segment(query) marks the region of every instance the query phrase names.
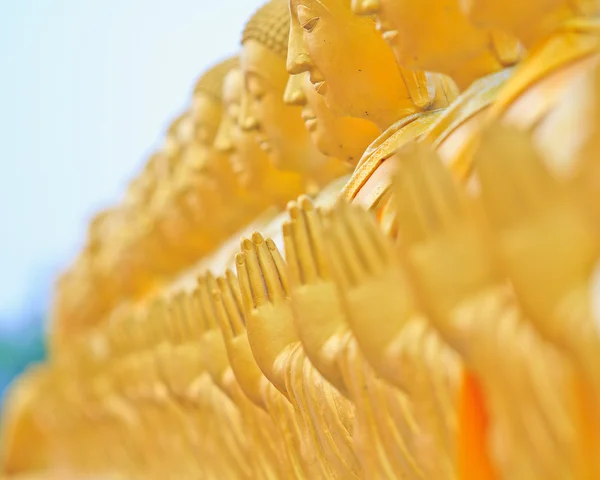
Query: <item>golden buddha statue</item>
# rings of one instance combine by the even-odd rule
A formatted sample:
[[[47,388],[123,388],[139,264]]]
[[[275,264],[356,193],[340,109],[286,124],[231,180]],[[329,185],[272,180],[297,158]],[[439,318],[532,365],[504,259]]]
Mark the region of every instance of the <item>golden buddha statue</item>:
[[[243,129],[254,132],[255,138],[261,149],[267,153],[276,169],[298,172],[304,176],[305,180],[304,192],[312,193],[347,172],[347,168],[337,159],[321,155],[312,142],[301,117],[301,109],[292,102],[284,102],[284,96],[289,77],[287,73],[285,64],[288,47],[289,17],[285,0],[273,0],[268,2],[255,13],[246,24],[242,37],[242,48],[240,60],[246,88],[239,121]]]
[[[275,445],[275,429],[270,418],[243,393],[230,365],[223,336],[218,326],[217,307],[212,294],[220,289],[210,273],[199,279],[197,289],[188,297],[180,297],[180,316],[190,324],[196,323],[201,345],[194,344],[194,350],[201,350],[204,357],[204,364],[214,383],[228,398],[220,402],[229,405],[231,410],[235,410],[235,414],[222,419],[220,423],[233,424],[223,432],[225,441],[224,446],[231,454],[230,462],[235,462],[244,473],[244,476],[252,478],[278,478],[280,468],[277,449]]]
[[[287,85],[284,97],[286,104],[302,107],[301,116],[313,142],[319,152],[328,157],[340,160],[348,167],[354,169],[358,161],[368,146],[379,134],[377,127],[372,121],[359,118],[337,116],[327,105],[323,97],[317,93],[310,81],[308,73],[297,75],[291,75]],[[316,198],[317,203],[324,206],[333,204],[349,177],[347,175],[335,180],[321,190]]]
[[[193,101],[192,116],[194,131],[193,141],[187,145],[182,161],[184,179],[190,175],[193,180],[194,174],[208,173],[214,178],[218,186],[218,192],[223,198],[225,204],[236,204],[235,213],[231,220],[238,227],[249,220],[262,209],[262,200],[256,192],[247,190],[239,181],[233,170],[228,158],[214,145],[222,121],[224,108],[222,95],[224,78],[233,69],[238,67],[239,61],[237,57],[232,57],[218,64],[205,73],[197,83],[194,92]],[[205,107],[210,103],[210,111]]]
[[[485,134],[475,158],[485,206],[494,226],[500,255],[519,299],[539,333],[575,362],[575,371],[571,373],[566,391],[573,394],[577,403],[576,411],[581,419],[577,424],[578,450],[581,456],[581,468],[586,474],[579,478],[596,478],[600,472],[598,453],[600,449],[600,401],[597,321],[592,311],[592,274],[597,264],[599,242],[592,209],[586,205],[584,197],[575,184],[560,182],[551,175],[527,134],[518,131],[513,128],[496,126]],[[518,204],[508,200],[519,198]]]
[[[396,148],[420,136],[439,114],[441,107],[445,107],[454,98],[455,90],[447,80],[420,72],[415,72],[399,68],[390,49],[375,29],[375,23],[372,19],[358,17],[352,14],[349,0],[290,0],[291,27],[287,67],[291,74],[309,73],[310,80],[317,92],[323,95],[328,106],[338,115],[346,115],[369,120],[375,123],[382,133],[367,150],[343,191],[343,198],[354,200],[368,208],[377,210],[382,204],[389,190],[390,176],[388,170],[392,166],[384,162]]]
[[[243,74],[239,66],[230,70],[224,78],[222,95],[224,112],[215,142],[215,148],[228,156],[233,172],[237,176],[237,180],[246,190],[260,192],[260,199],[264,204],[265,208],[274,205],[282,209],[290,199],[302,193],[302,178],[298,173],[286,170],[278,170],[272,164],[267,153],[262,150],[256,141],[253,133],[242,129],[240,125],[240,119],[242,99],[244,93]]]
[[[498,91],[512,73],[512,67],[520,58],[522,49],[516,39],[500,31],[478,28],[471,23],[461,9],[459,0],[427,0],[419,2],[383,0],[353,0],[353,11],[360,15],[373,15],[377,18],[378,28],[394,52],[398,64],[404,67],[443,73],[451,77],[456,83],[462,93],[428,130],[421,140],[432,142],[441,156],[447,163],[451,163],[460,151],[477,130],[483,115],[494,100]]]
[[[398,326],[387,316],[385,321],[374,320],[371,326],[351,331],[329,261],[326,238],[338,233],[331,229],[307,198],[290,208],[291,222],[284,225],[284,236],[290,281],[290,293],[296,329],[307,356],[318,371],[353,403],[355,410],[355,422],[353,426],[354,447],[361,462],[364,477],[370,478],[451,478],[442,474],[443,468],[437,470],[427,469],[428,457],[435,457],[438,465],[443,464],[443,454],[418,446],[424,432],[414,417],[409,397],[383,381],[367,362],[359,346],[364,350],[362,341],[357,341],[354,334],[363,333],[362,338],[373,339],[376,335],[363,335],[374,325],[378,326],[378,337],[389,341]],[[388,372],[398,368],[398,362],[389,363]],[[342,203],[329,217],[341,214]],[[374,306],[376,299],[369,303],[372,313],[379,311]],[[339,249],[346,244],[350,234],[346,234]],[[376,350],[380,351],[383,343],[379,343]]]
[[[176,120],[167,133],[165,144],[165,157],[162,163],[162,180],[154,198],[153,209],[157,212],[159,233],[164,235],[168,243],[167,251],[176,250],[181,258],[179,266],[188,265],[216,245],[218,241],[226,237],[227,231],[222,222],[212,222],[201,229],[197,226],[205,222],[208,214],[206,205],[211,204],[225,215],[224,197],[220,195],[216,175],[207,174],[205,167],[212,149],[195,139],[195,128],[199,130],[198,136],[206,136],[212,132],[201,123],[196,127],[196,120],[190,111]],[[214,102],[207,100],[207,114],[215,114]],[[172,269],[178,267],[171,261],[166,264]],[[211,120],[217,122],[220,117]]]
[[[241,410],[249,413],[245,416],[250,422],[251,432],[264,449],[261,453],[268,455],[269,451],[274,451],[279,464],[279,476],[283,478],[322,478],[322,474],[314,453],[307,442],[304,427],[288,399],[267,380],[253,356],[244,323],[244,313],[239,283],[232,271],[228,270],[225,276],[218,279],[219,289],[214,292],[214,308],[224,341],[232,373],[241,391],[250,404],[242,397],[236,402]],[[240,253],[236,261],[241,262],[242,258]]]
[[[241,428],[241,420],[234,406],[213,382],[205,360],[206,354],[201,347],[202,330],[198,320],[189,318],[184,310],[185,298],[183,294],[169,301],[168,305],[154,304],[151,322],[161,322],[163,329],[159,330],[159,339],[153,351],[154,361],[174,403],[171,407],[172,417],[175,422],[172,430],[179,442],[188,453],[187,460],[187,469],[192,477],[200,471],[209,478],[215,478],[225,473],[233,478],[248,478],[247,465],[235,442],[244,440],[245,436]],[[211,431],[210,438],[203,438],[202,431]]]
[[[69,342],[69,338],[100,322],[115,306],[123,292],[115,287],[110,279],[116,264],[119,243],[123,236],[119,234],[120,222],[119,209],[109,209],[96,214],[89,225],[86,244],[69,271],[65,274],[57,285],[51,331],[53,347]]]
[[[274,167],[267,154],[259,146],[252,131],[243,130],[240,125],[240,116],[242,97],[244,93],[243,76],[240,68],[236,67],[230,70],[223,82],[223,114],[214,147],[228,158],[233,172],[242,188],[251,192],[260,192],[259,198],[262,211],[250,222],[233,235],[201,265],[201,269],[213,271],[219,274],[224,272],[226,268],[234,264],[234,259],[239,247],[239,237],[255,230],[265,228],[284,207],[288,201],[302,193],[306,181],[301,173],[285,170],[279,170]]]
[[[245,315],[248,339],[256,363],[269,382],[266,402],[273,402],[275,394],[279,403],[288,402],[293,408],[294,417],[287,428],[292,428],[301,435],[303,464],[309,466],[312,461],[320,471],[311,474],[326,478],[361,478],[361,468],[353,448],[352,431],[354,410],[352,404],[324,378],[317,371],[308,360],[294,326],[292,307],[289,298],[289,285],[283,259],[272,240],[267,242],[260,234],[254,233],[252,240],[242,239],[242,253],[236,263]]]

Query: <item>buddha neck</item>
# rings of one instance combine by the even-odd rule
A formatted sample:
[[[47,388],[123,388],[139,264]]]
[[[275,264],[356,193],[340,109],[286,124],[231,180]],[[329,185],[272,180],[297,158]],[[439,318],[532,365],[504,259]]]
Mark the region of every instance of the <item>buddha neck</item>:
[[[465,90],[473,84],[477,80],[488,75],[501,71],[505,68],[491,50],[487,49],[479,55],[466,60],[460,64],[452,71],[443,72],[453,79],[461,92]]]
[[[552,11],[546,12],[533,22],[528,19],[524,19],[522,23],[513,27],[512,32],[522,43],[526,50],[530,51],[554,33],[568,20],[574,17],[576,13],[565,3]]]

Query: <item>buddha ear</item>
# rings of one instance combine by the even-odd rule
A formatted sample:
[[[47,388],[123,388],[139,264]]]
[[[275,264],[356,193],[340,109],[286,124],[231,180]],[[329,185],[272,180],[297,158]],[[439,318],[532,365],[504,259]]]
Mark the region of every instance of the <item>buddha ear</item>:
[[[435,84],[428,78],[428,74],[422,71],[416,71],[400,68],[400,71],[407,88],[409,95],[415,106],[422,110],[426,110],[433,105],[435,97]]]

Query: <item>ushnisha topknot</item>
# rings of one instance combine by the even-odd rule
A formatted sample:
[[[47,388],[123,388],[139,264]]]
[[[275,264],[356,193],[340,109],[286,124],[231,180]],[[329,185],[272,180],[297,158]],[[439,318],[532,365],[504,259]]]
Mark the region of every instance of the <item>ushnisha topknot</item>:
[[[289,10],[288,3],[284,0],[270,0],[256,11],[249,20],[244,29],[242,36],[242,44],[249,40],[253,40],[257,41],[281,57],[287,58],[290,25]]]
[[[239,60],[237,56],[225,60],[215,65],[205,72],[201,76],[196,83],[193,92],[194,95],[201,93],[206,95],[212,98],[216,101],[220,103],[222,99],[222,84],[225,77],[231,70],[239,66]]]

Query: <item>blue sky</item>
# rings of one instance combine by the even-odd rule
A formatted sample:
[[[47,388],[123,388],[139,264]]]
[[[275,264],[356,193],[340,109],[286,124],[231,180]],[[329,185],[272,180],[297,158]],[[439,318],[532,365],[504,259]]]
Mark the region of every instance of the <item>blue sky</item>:
[[[204,68],[237,50],[244,22],[263,1],[257,0],[20,0],[0,2],[0,154],[0,321],[17,317],[33,284],[48,284],[48,271],[65,265],[81,244],[89,218],[95,211],[118,200],[126,183],[141,166],[146,155],[161,137],[166,125],[185,105],[195,79]]]

